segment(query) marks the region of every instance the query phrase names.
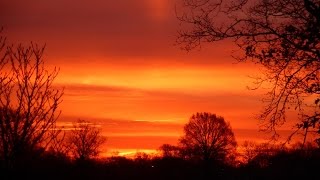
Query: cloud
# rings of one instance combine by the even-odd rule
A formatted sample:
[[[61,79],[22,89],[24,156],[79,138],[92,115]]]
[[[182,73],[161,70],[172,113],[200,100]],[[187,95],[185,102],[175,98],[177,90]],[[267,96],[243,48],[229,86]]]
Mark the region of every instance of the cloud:
[[[184,124],[193,113],[205,111],[215,113],[225,117],[235,127],[256,127],[256,122],[252,120],[253,113],[258,111],[261,104],[258,97],[255,97],[248,94],[244,94],[217,92],[208,92],[204,94],[194,93],[190,91],[150,90],[121,87],[106,86],[76,85],[66,85],[64,100],[60,107],[63,109],[63,115],[68,116],[76,116],[80,118],[86,117],[91,118],[102,118],[131,119],[135,121],[130,124],[137,124],[143,122],[162,122]]]

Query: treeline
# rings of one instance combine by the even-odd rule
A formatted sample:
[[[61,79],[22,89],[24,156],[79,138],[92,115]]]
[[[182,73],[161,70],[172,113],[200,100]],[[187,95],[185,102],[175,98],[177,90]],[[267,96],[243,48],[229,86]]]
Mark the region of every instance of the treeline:
[[[293,144],[289,147],[265,143],[258,144],[250,141],[245,141],[242,145],[237,145],[230,124],[225,121],[223,117],[210,113],[203,112],[192,115],[189,121],[184,127],[184,133],[176,145],[164,144],[159,147],[158,153],[153,155],[142,153],[138,153],[132,158],[119,156],[115,156],[104,158],[98,156],[100,146],[104,143],[105,138],[100,135],[100,131],[94,124],[87,121],[81,120],[74,124],[72,129],[68,130],[68,134],[62,133],[63,136],[56,136],[53,140],[47,147],[38,145],[32,149],[24,149],[24,153],[15,154],[8,162],[5,158],[4,152],[1,148],[0,160],[1,168],[1,179],[19,179],[23,178],[32,179],[142,179],[203,179],[207,178],[220,179],[277,179],[281,178],[285,179],[294,178],[320,178],[317,169],[320,164],[320,149],[317,143],[313,142]]]
[[[280,148],[280,146],[273,146],[265,144],[255,144],[254,148],[245,150],[247,151],[241,155],[248,161],[235,161],[234,164],[222,161],[211,161],[208,163],[196,158],[191,158],[182,154],[178,147],[170,145],[164,145],[160,148],[159,155],[154,156],[142,153],[138,153],[132,158],[116,156],[106,158],[76,159],[70,157],[53,151],[46,151],[40,148],[36,151],[28,154],[12,169],[8,171],[1,168],[1,179],[30,179],[28,178],[37,179],[160,179],[203,179],[207,178],[220,179],[294,179],[298,178],[311,179],[319,179],[320,175],[317,171],[320,164],[320,149],[314,145],[308,144],[304,150],[301,149],[301,143],[291,148]]]

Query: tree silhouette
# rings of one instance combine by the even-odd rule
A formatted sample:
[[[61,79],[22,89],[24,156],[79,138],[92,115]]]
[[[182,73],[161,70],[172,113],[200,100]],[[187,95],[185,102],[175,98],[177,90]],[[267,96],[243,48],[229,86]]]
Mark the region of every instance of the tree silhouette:
[[[192,158],[200,159],[206,162],[213,160],[225,160],[226,156],[235,149],[237,144],[232,130],[230,124],[225,121],[223,117],[217,116],[214,114],[204,112],[192,115],[189,121],[184,127],[184,136],[180,139],[180,143],[186,154]]]
[[[101,131],[93,124],[88,121],[83,120],[79,120],[73,125],[73,129],[68,139],[70,146],[71,151],[74,157],[75,158],[82,161],[87,160],[98,155],[100,151],[99,150],[102,144],[106,141],[105,137],[101,136]]]
[[[258,154],[257,149],[257,144],[255,142],[251,141],[245,141],[242,146],[243,150],[243,161],[244,159],[245,163],[247,163],[251,162],[257,155]]]
[[[286,150],[286,147],[273,144],[265,143],[261,143],[259,144],[252,141],[245,141],[242,146],[243,150],[242,158],[243,157],[246,163],[252,166],[260,167],[264,167],[269,166],[270,162],[270,157],[274,156],[278,153]]]
[[[58,131],[55,131],[56,127],[56,121],[59,116],[58,105],[60,104],[63,91],[53,88],[53,84],[54,80],[58,74],[58,69],[54,68],[51,72],[45,69],[43,57],[44,48],[32,43],[27,47],[20,45],[16,46],[6,46],[5,37],[1,36],[0,41],[0,127],[0,143],[1,153],[0,157],[3,158],[6,167],[12,167],[16,160],[39,147],[45,147],[57,135]]]
[[[234,53],[234,57],[241,61],[251,61],[261,65],[264,69],[264,75],[257,78],[257,83],[255,88],[259,88],[262,84],[266,82],[270,89],[265,100],[267,103],[264,110],[258,118],[262,121],[262,129],[273,132],[273,137],[277,137],[276,127],[283,125],[286,121],[286,113],[288,108],[295,109],[301,120],[297,124],[297,129],[305,131],[305,136],[310,132],[316,132],[320,134],[320,52],[320,0],[234,0],[183,0],[183,14],[177,16],[183,25],[178,37],[177,42],[185,45],[185,49],[190,50],[198,46],[204,42],[212,42],[224,40],[233,40],[240,50]],[[313,99],[312,103],[309,99]]]
[[[163,158],[176,158],[181,156],[181,149],[180,147],[168,144],[164,144],[162,145],[161,145],[159,149]]]

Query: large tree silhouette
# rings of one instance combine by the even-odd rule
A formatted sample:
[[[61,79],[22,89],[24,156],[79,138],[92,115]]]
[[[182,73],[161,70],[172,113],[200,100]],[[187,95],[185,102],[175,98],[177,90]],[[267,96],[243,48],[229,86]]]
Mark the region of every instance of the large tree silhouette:
[[[230,124],[225,121],[224,118],[210,113],[205,112],[192,115],[189,121],[184,127],[184,136],[180,139],[180,143],[185,154],[190,157],[202,160],[206,162],[214,160],[225,160],[226,156],[234,150],[237,144],[235,140],[234,134],[231,128]]]
[[[54,80],[58,74],[58,69],[54,68],[51,72],[44,67],[44,61],[43,57],[44,48],[32,43],[28,46],[18,45],[19,46],[6,45],[6,39],[1,35],[0,42],[0,149],[0,156],[4,161],[6,167],[12,167],[16,160],[40,147],[45,147],[57,135],[56,126],[56,121],[59,115],[58,106],[60,104],[63,91],[58,89],[53,88],[53,84]]]
[[[320,0],[183,0],[183,14],[177,14],[183,25],[179,34],[178,42],[183,44],[188,51],[204,42],[212,42],[231,39],[241,49],[232,55],[241,61],[252,61],[263,66],[264,70],[264,75],[257,78],[257,89],[264,82],[271,84],[270,89],[265,100],[267,103],[264,110],[258,118],[262,121],[262,129],[273,132],[273,138],[277,136],[276,127],[283,125],[286,121],[286,113],[288,108],[295,109],[301,120],[297,124],[297,131],[303,129],[305,136],[310,132],[316,132],[320,134],[320,102],[319,98],[320,90]]]

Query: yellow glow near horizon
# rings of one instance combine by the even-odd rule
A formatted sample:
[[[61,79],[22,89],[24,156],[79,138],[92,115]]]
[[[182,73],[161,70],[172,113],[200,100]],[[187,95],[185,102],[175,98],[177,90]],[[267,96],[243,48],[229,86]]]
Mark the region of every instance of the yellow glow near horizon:
[[[153,155],[158,155],[159,153],[159,151],[154,149],[110,149],[106,152],[104,152],[99,155],[102,157],[119,156],[125,157],[128,158],[134,158],[141,153],[144,153],[152,156]]]
[[[134,69],[119,69],[115,71],[112,67],[110,68],[106,67],[105,69],[96,69],[92,72],[72,71],[65,71],[61,72],[61,76],[57,78],[57,83],[62,84],[78,84],[98,86],[111,86],[152,90],[161,89],[203,92],[210,91],[230,91],[234,92],[238,90],[244,90],[246,86],[246,81],[249,81],[244,72],[232,71],[234,69],[217,67],[216,69],[208,68],[192,68],[188,67],[174,68],[162,68]]]

